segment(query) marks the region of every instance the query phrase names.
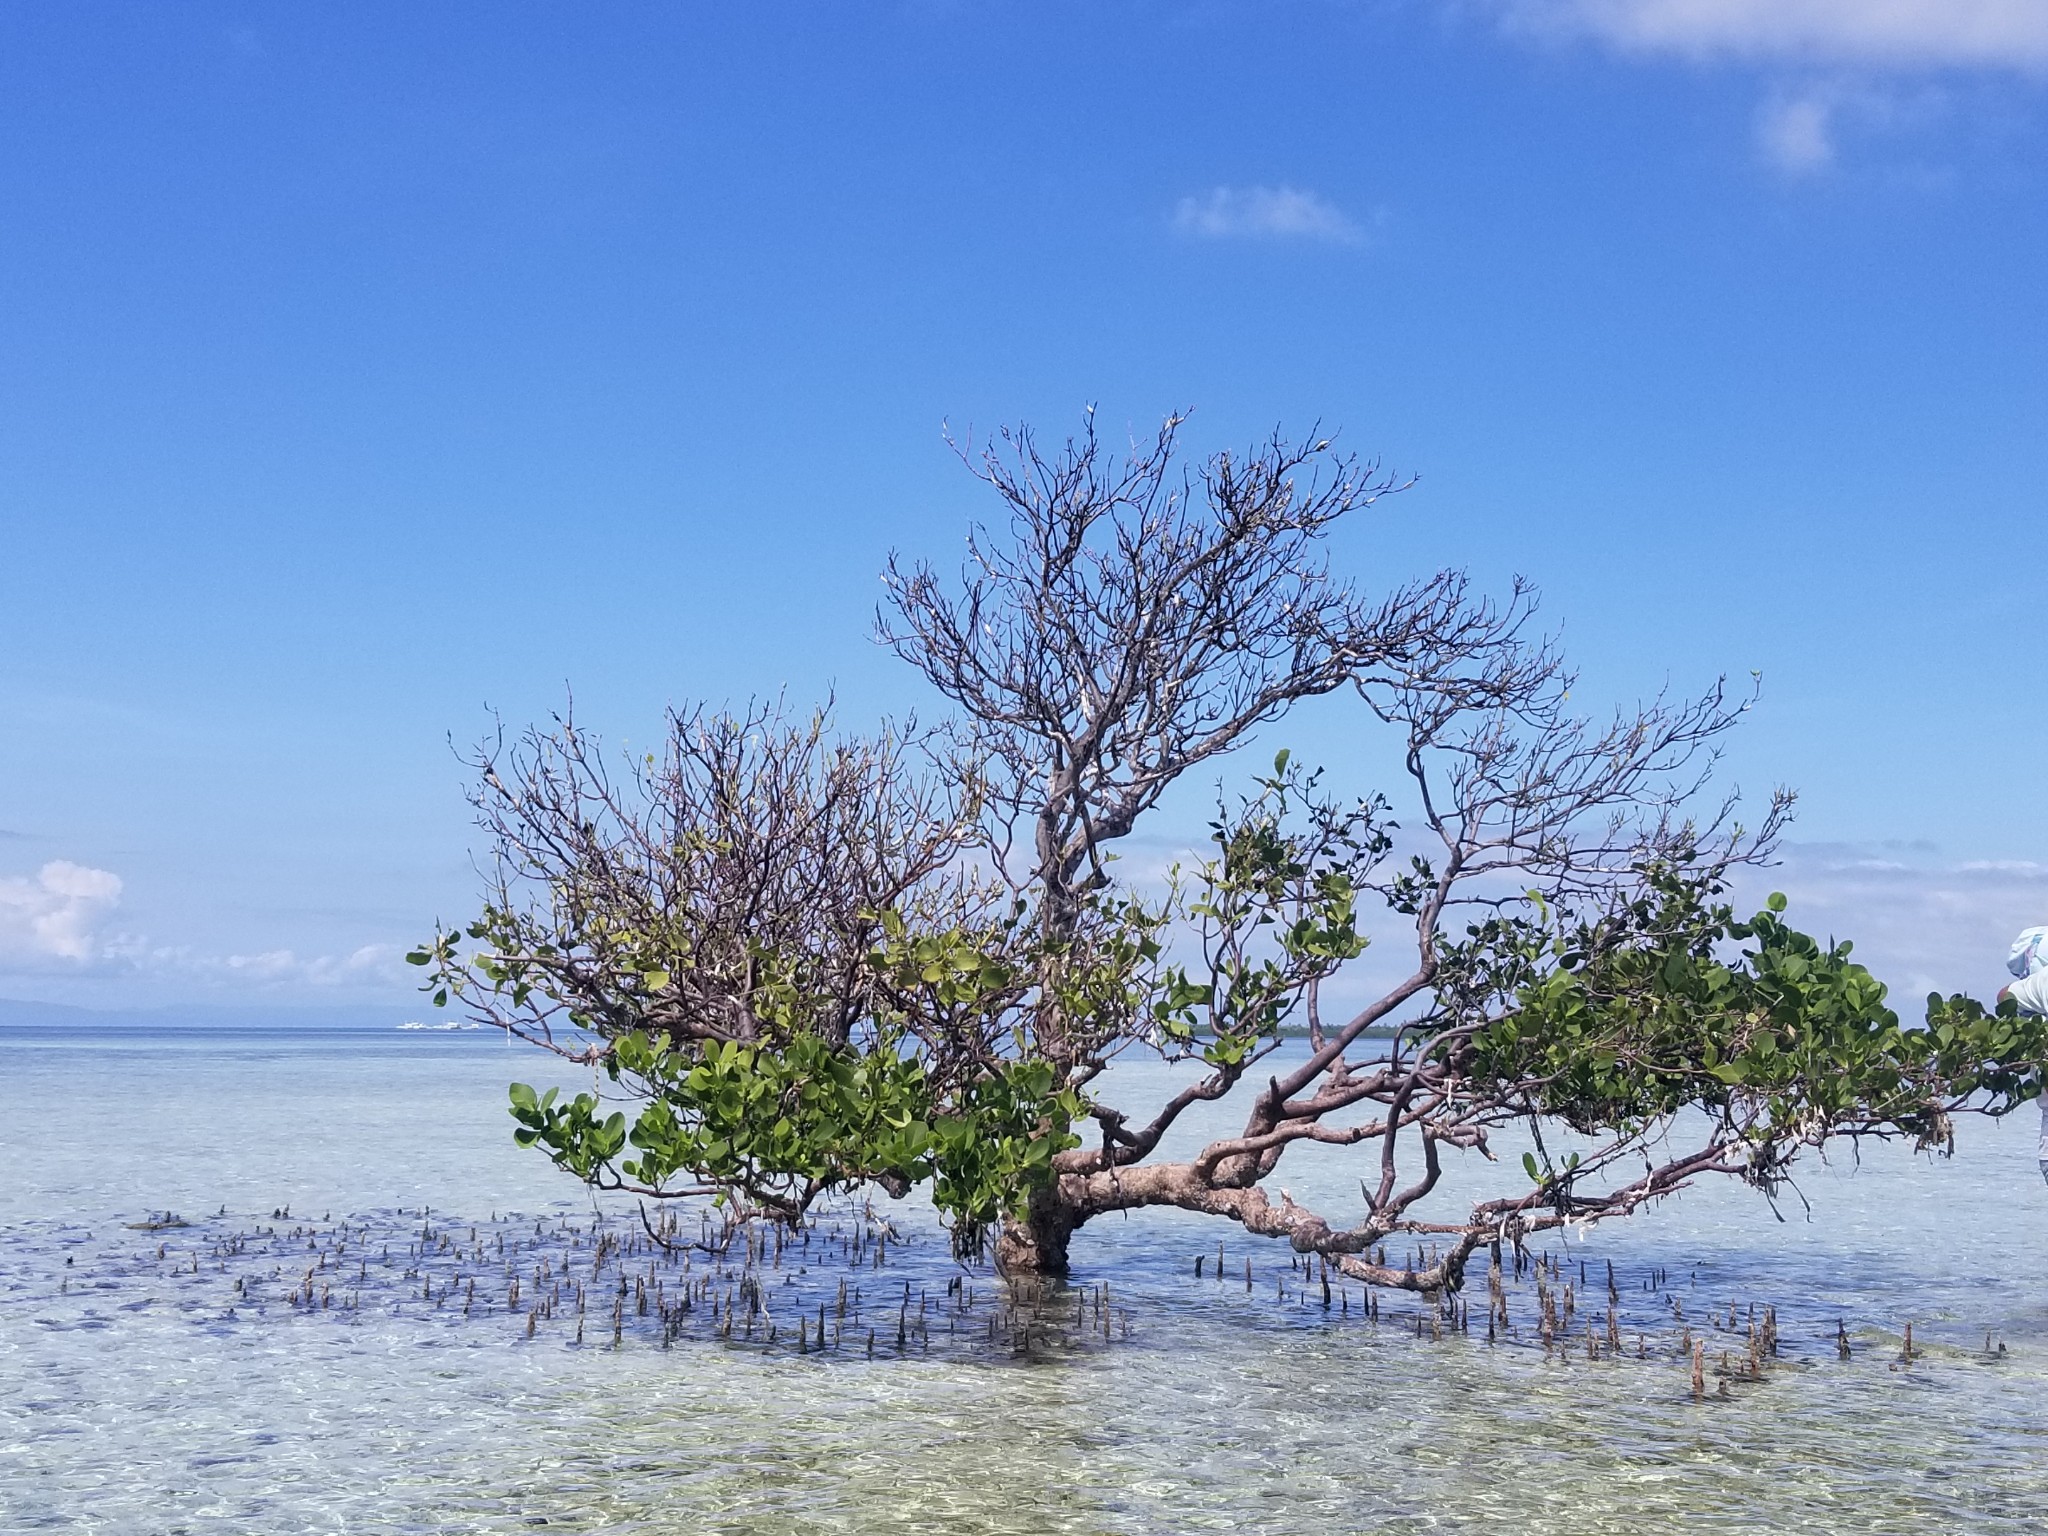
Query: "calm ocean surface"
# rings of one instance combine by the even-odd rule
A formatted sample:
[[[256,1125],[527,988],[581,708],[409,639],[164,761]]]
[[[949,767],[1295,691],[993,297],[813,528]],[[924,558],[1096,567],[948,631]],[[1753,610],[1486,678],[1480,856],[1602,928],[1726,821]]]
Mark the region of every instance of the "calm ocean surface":
[[[1171,1214],[1102,1221],[1077,1239],[1075,1290],[1045,1300],[1026,1348],[986,1275],[959,1276],[917,1207],[886,1210],[903,1235],[885,1257],[819,1243],[765,1265],[760,1332],[722,1337],[710,1311],[739,1283],[731,1268],[649,1259],[631,1206],[601,1214],[567,1177],[511,1143],[503,1085],[545,1076],[540,1061],[484,1034],[255,1030],[73,1033],[10,1027],[0,1047],[0,1530],[146,1533],[451,1532],[1333,1532],[2022,1532],[2048,1527],[2048,1197],[2036,1167],[2032,1110],[2001,1126],[1966,1124],[1952,1162],[1881,1148],[1808,1168],[1782,1222],[1744,1190],[1705,1190],[1553,1250],[1580,1299],[1575,1348],[1548,1354],[1533,1341],[1533,1291],[1511,1293],[1516,1339],[1483,1337],[1484,1270],[1474,1274],[1473,1333],[1419,1338],[1415,1303],[1384,1295],[1376,1323],[1352,1286],[1327,1310],[1281,1249]],[[1677,1331],[1706,1328],[1712,1359],[1744,1353],[1749,1306],[1777,1306],[1784,1353],[1765,1381],[1695,1403]],[[1356,1205],[1355,1175],[1341,1158],[1286,1169],[1295,1196],[1341,1218]],[[1621,1296],[1623,1357],[1587,1360],[1583,1329],[1605,1310],[1608,1261]],[[789,1329],[829,1308],[835,1348],[794,1350]],[[1139,1103],[1166,1081],[1155,1067],[1125,1074]],[[168,1208],[190,1225],[153,1232],[127,1227]],[[660,1309],[694,1297],[685,1325],[663,1332]],[[1902,1365],[1900,1331],[1911,1321],[1921,1355]]]

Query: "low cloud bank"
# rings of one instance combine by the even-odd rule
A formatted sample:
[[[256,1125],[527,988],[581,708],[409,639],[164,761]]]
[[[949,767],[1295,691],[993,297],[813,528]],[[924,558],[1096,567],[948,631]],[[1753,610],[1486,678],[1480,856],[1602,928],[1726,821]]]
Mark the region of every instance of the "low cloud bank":
[[[359,945],[343,953],[304,955],[287,948],[222,953],[157,942],[144,935],[112,927],[125,888],[122,878],[113,872],[58,858],[29,875],[0,875],[0,985],[22,981],[35,991],[48,990],[48,984],[127,985],[125,991],[277,994],[295,991],[311,993],[341,989],[413,990],[418,975],[403,963],[403,946],[391,943]]]
[[[2023,927],[2048,922],[2048,864],[2028,860],[1952,861],[1927,845],[1792,844],[1778,867],[1746,876],[1736,894],[1756,903],[1772,889],[1785,891],[1791,903],[1787,916],[1795,925],[1824,939],[1830,935],[1854,939],[1857,958],[1891,986],[1893,1004],[1907,1017],[1918,1017],[1918,1000],[1928,991],[1964,991],[1988,1001],[2007,980],[2003,961],[2012,938]]]
[[[1480,0],[1480,14],[1491,16],[1506,35],[1529,41],[1588,41],[1623,59],[1747,68],[1764,76],[1765,94],[1756,111],[1753,144],[1758,157],[1772,171],[1795,181],[1819,177],[1845,163],[1844,142],[1898,140],[1990,109],[1993,122],[2007,119],[2012,87],[2031,95],[2048,82],[2048,4],[2041,0]]]
[[[1898,69],[1967,68],[2048,72],[2048,6],[2037,0],[1508,0],[1499,8],[1513,30],[1589,35],[1624,51],[1702,58],[1740,58],[1826,66]]]
[[[1772,869],[1746,872],[1733,893],[1739,909],[1754,909],[1774,889],[1789,895],[1791,921],[1820,938],[1851,937],[1859,959],[1888,984],[1902,1013],[1916,1018],[1919,998],[1929,991],[1966,991],[1988,1000],[2006,980],[2002,962],[2012,937],[2023,927],[2048,921],[2048,863],[2023,859],[1956,861],[1927,844],[1793,844]],[[173,997],[181,994],[315,997],[345,991],[411,993],[419,973],[403,963],[403,945],[384,943],[316,955],[283,948],[211,953],[108,929],[124,890],[117,873],[55,859],[29,875],[0,876],[0,987],[25,979],[42,992],[52,982],[116,984],[127,994]],[[1376,985],[1392,984],[1413,960],[1397,927],[1378,921],[1375,945],[1329,995],[1332,1012]],[[1196,855],[1165,843],[1134,848],[1125,874],[1143,884],[1160,881],[1169,863]]]

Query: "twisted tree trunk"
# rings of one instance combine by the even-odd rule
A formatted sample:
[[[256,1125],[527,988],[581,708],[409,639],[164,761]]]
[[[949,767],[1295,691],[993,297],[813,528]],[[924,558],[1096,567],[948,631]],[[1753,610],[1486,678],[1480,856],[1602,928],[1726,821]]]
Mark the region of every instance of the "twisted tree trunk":
[[[1023,1219],[1005,1219],[995,1245],[995,1261],[998,1272],[1007,1278],[1064,1278],[1069,1272],[1069,1245],[1072,1236],[1086,1218],[1083,1212],[1060,1198],[1054,1185],[1034,1195]]]

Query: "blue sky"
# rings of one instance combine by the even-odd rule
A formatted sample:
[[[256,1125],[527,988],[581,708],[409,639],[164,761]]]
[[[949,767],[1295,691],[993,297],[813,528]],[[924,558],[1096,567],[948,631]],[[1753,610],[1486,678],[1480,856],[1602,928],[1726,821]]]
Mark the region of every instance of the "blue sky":
[[[939,434],[1023,419],[1062,432],[1091,400],[1118,430],[1193,405],[1190,441],[1211,448],[1318,420],[1421,483],[1344,536],[1343,563],[1368,585],[1455,563],[1493,587],[1527,574],[1599,701],[1760,669],[1766,692],[1727,765],[1743,785],[1796,784],[1804,809],[1782,878],[1816,924],[1856,935],[1902,987],[1989,985],[2011,929],[2048,917],[2048,818],[2034,677],[2048,442],[2048,12],[2037,0],[1398,0],[1394,3],[786,6],[0,5],[0,979],[0,995],[89,1002],[406,998],[397,952],[474,893],[456,742],[548,712],[572,683],[587,724],[644,740],[668,700],[836,689],[848,724],[928,701],[865,637],[889,548],[948,558],[985,503]],[[1302,721],[1306,749],[1344,758],[1355,721]]]

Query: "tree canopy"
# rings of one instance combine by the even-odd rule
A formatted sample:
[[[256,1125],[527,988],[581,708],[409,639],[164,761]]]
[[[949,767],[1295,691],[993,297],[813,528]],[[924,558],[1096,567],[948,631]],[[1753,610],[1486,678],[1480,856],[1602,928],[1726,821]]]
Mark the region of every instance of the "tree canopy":
[[[517,1136],[591,1184],[658,1197],[697,1195],[791,1223],[834,1190],[926,1187],[963,1253],[993,1247],[1006,1271],[1064,1272],[1072,1233],[1105,1212],[1163,1205],[1228,1218],[1376,1284],[1431,1290],[1457,1285],[1475,1248],[1634,1210],[1707,1174],[1778,1190],[1797,1156],[1840,1138],[1897,1137],[1943,1149],[1958,1113],[2002,1114],[2038,1091],[2048,1022],[1939,995],[1909,1027],[1845,941],[1819,942],[1788,925],[1783,898],[1741,917],[1727,899],[1736,872],[1769,861],[1793,804],[1780,790],[1746,827],[1710,783],[1717,747],[1750,702],[1721,684],[1593,718],[1572,707],[1573,678],[1519,583],[1496,601],[1447,570],[1366,596],[1330,571],[1329,534],[1403,485],[1312,434],[1189,462],[1178,416],[1119,456],[1103,449],[1091,419],[1054,451],[1020,428],[963,455],[1003,512],[973,531],[957,578],[892,558],[877,635],[947,702],[944,720],[852,734],[785,704],[672,710],[661,751],[613,761],[570,715],[487,743],[474,760],[473,800],[492,861],[481,915],[414,952],[439,1000],[606,1075],[606,1095],[511,1090]],[[1401,781],[1358,799],[1284,752],[1221,794],[1204,850],[1158,882],[1121,879],[1114,854],[1178,782],[1326,694],[1397,747]],[[1298,1144],[1359,1148],[1359,1207],[1318,1212],[1268,1188]],[[1498,1193],[1448,1209],[1438,1191],[1446,1149],[1493,1158],[1490,1136],[1526,1127],[1535,1149],[1500,1172]],[[1163,1103],[1112,1102],[1108,1067],[1130,1052],[1200,1065]],[[1183,1157],[1160,1155],[1169,1132],[1196,1105],[1237,1104],[1242,1128]],[[1371,943],[1401,945],[1398,979],[1326,1018]],[[1438,1257],[1420,1268],[1384,1262],[1394,1234],[1430,1234]],[[1584,1147],[1551,1152],[1560,1124]]]

